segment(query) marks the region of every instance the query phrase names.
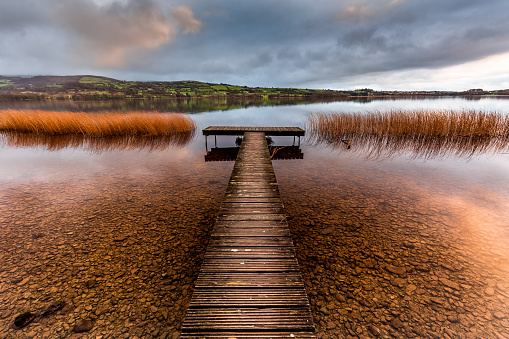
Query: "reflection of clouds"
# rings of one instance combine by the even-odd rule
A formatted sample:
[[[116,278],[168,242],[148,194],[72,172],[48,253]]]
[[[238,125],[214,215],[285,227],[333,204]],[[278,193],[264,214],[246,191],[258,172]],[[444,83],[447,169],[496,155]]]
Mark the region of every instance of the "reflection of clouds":
[[[100,137],[89,137],[78,134],[48,135],[43,134],[39,135],[29,133],[9,132],[4,132],[0,134],[0,143],[10,147],[41,147],[45,149],[53,151],[71,148],[84,149],[93,153],[98,153],[116,150],[130,150],[135,149],[153,151],[160,151],[172,147],[183,147],[193,140],[195,136],[196,130],[187,131],[163,136],[147,136],[135,135]]]
[[[469,240],[470,251],[475,252],[475,257],[489,257],[491,262],[507,272],[509,272],[508,258],[509,256],[509,229],[506,224],[509,219],[509,201],[506,195],[483,187],[474,191],[475,195],[453,195],[440,198],[449,211],[453,213],[459,229],[463,232],[463,236]]]

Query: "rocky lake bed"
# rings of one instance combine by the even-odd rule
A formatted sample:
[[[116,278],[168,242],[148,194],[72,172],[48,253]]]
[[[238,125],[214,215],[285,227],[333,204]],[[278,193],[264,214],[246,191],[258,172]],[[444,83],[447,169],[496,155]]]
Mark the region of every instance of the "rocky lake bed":
[[[483,217],[482,200],[505,201],[506,197],[495,192],[485,192],[471,202],[465,196],[464,205],[450,204],[440,190],[428,190],[430,185],[450,187],[450,181],[461,186],[461,178],[447,179],[449,185],[435,177],[435,183],[425,176],[419,178],[417,174],[383,170],[375,161],[372,168],[356,168],[356,161],[349,159],[340,169],[323,175],[321,166],[297,162],[294,169],[276,162],[275,168],[297,253],[319,338],[509,338],[509,272],[507,263],[508,247],[495,242],[488,230],[468,229],[472,220],[464,218],[470,213]],[[507,224],[502,223],[500,229],[507,240]],[[300,180],[294,173],[306,173],[307,181]],[[494,220],[484,217],[487,224]],[[504,213],[500,220],[508,220]]]
[[[37,338],[161,338],[178,338],[181,326],[211,231],[233,164],[229,162],[205,164],[201,157],[191,164],[171,163],[160,159],[135,172],[110,160],[108,169],[70,175],[57,172],[49,179],[4,180],[0,195],[0,339]],[[507,265],[507,246],[496,242],[495,235],[507,240],[503,227],[495,234],[484,228],[472,228],[475,220],[464,216],[485,214],[481,202],[507,200],[494,191],[479,192],[478,200],[450,201],[428,187],[428,178],[382,168],[378,162],[358,168],[356,160],[323,174],[323,166],[313,161],[283,160],[273,162],[276,172],[319,338],[509,338],[509,289]],[[25,312],[35,313],[36,318],[19,330],[13,327],[15,317]],[[65,302],[61,308],[44,316],[40,314],[47,306]],[[501,213],[485,220],[505,220],[506,214]]]
[[[0,338],[178,338],[179,328],[185,314],[213,223],[228,177],[228,171],[220,170],[226,163],[208,172],[205,179],[183,171],[166,175],[164,168],[159,177],[132,176],[124,170],[84,179],[56,180],[51,182],[35,181],[21,185],[15,182],[3,186],[0,200]],[[46,316],[39,316],[23,328],[15,329],[13,325],[16,316],[25,312],[38,313],[46,307],[61,300],[66,301],[63,308]]]

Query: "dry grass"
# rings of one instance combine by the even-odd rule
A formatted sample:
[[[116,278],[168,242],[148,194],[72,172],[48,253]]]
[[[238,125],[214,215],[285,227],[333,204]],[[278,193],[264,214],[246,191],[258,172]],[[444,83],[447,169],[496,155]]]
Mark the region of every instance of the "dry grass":
[[[155,112],[135,112],[123,113],[113,112],[99,113],[43,111],[33,110],[0,110],[0,131],[30,133],[41,135],[58,135],[77,134],[89,137],[102,137],[131,135],[142,136],[168,136],[177,133],[188,133],[196,129],[195,123],[188,115],[172,113],[168,114]]]
[[[379,157],[400,155],[404,153],[410,153],[413,158],[420,157],[428,158],[454,155],[462,157],[470,157],[474,155],[491,152],[502,152],[508,148],[509,136],[509,116],[498,113],[492,113],[480,111],[416,110],[408,111],[396,110],[385,112],[378,111],[363,113],[316,113],[308,115],[307,126],[308,136],[312,143],[332,145],[365,154],[369,157]]]

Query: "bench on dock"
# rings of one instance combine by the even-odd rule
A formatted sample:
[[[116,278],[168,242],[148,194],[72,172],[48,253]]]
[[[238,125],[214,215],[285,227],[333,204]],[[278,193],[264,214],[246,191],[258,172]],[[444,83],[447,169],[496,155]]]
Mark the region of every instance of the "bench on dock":
[[[181,338],[316,338],[314,325],[308,301],[280,195],[267,144],[265,131],[270,128],[260,131],[253,131],[243,128],[243,139],[213,230],[199,274],[188,310],[182,326]],[[230,135],[239,135],[229,130]]]
[[[298,137],[298,144],[296,145],[297,149],[300,147],[300,137],[305,135],[305,130],[299,127],[254,127],[232,126],[210,126],[202,130],[203,134],[205,137],[205,148],[208,153],[208,136],[214,136],[215,140],[215,148],[217,149],[217,135],[230,136],[238,136],[239,138],[245,134],[245,133],[252,132],[264,133],[266,137],[277,136],[293,136],[293,146],[295,146],[296,137]],[[292,158],[303,158],[298,156]]]

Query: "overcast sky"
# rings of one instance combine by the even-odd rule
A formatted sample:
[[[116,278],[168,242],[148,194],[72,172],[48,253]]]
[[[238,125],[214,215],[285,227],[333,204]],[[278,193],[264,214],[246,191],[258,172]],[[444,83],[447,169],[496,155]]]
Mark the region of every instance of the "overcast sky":
[[[365,88],[386,89],[463,90],[472,88],[509,89],[509,0],[313,0],[276,1],[206,0],[185,1],[162,0],[0,0],[0,75],[69,75],[90,74],[108,76],[123,80],[163,81],[192,80],[253,86],[345,89]]]

